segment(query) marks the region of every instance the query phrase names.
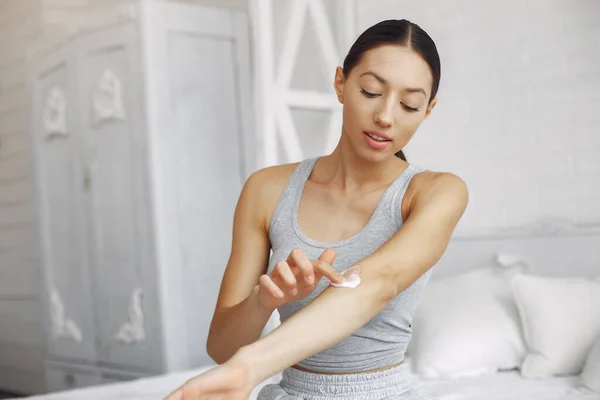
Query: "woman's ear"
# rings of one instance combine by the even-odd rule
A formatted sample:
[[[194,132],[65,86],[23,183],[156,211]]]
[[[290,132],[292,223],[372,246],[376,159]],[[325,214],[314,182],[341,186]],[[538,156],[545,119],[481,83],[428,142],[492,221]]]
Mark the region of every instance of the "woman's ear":
[[[436,97],[428,104],[424,118],[425,119],[427,119],[431,113],[433,109],[437,103],[437,97]]]
[[[338,66],[336,69],[334,81],[334,89],[335,89],[338,100],[342,105],[343,103],[343,95],[345,80],[345,78],[342,67]]]

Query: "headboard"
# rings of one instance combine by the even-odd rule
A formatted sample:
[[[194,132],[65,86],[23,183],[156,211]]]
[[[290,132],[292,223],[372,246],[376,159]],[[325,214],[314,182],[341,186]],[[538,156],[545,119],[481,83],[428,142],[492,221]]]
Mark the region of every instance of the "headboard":
[[[600,229],[594,228],[579,228],[566,225],[546,225],[523,232],[510,232],[493,235],[487,235],[468,237],[454,237],[442,257],[436,265],[431,277],[432,280],[463,272],[489,264],[496,254],[500,253],[522,257],[528,264],[532,274],[547,276],[578,276],[591,277],[600,276]]]

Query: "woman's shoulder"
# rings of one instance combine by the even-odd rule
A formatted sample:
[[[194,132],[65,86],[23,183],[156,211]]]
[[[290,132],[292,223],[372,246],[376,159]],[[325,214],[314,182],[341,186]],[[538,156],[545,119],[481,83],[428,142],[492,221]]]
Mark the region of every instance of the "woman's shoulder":
[[[277,165],[261,168],[250,175],[247,180],[246,185],[250,186],[264,194],[275,194],[279,191],[283,191],[290,178],[300,163],[290,163]]]
[[[449,186],[463,185],[464,181],[461,177],[454,173],[442,171],[438,171],[427,169],[421,167],[417,167],[418,171],[415,175],[413,179],[411,180],[411,184],[415,183],[415,186],[421,186],[428,187],[432,184],[440,185],[451,185]]]
[[[459,193],[468,191],[465,181],[459,176],[451,172],[439,171],[421,168],[419,172],[414,175],[407,188],[406,194],[410,199],[414,199],[418,197],[423,197],[429,194],[443,192],[454,192]]]
[[[286,187],[290,178],[300,163],[299,162],[276,165],[262,168],[252,173],[247,179],[244,185],[243,192],[246,192],[246,197],[252,198],[255,205],[255,211],[264,216],[268,221]]]
[[[428,182],[441,179],[444,180],[450,179],[451,180],[456,178],[460,179],[460,177],[452,172],[432,170],[419,165],[417,165],[410,163],[416,171],[414,178],[415,181]]]

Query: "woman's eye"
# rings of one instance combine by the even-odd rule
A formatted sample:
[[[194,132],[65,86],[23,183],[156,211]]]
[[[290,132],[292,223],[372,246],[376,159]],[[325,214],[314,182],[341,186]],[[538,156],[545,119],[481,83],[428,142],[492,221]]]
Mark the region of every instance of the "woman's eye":
[[[402,103],[403,109],[404,107],[407,111],[412,112],[417,112],[420,110],[417,108],[410,107]]]
[[[372,98],[380,96],[380,94],[372,93],[367,91],[363,89],[361,89],[361,93],[370,98]],[[419,110],[418,108],[414,108],[406,105],[407,104],[401,103],[404,109],[410,112],[418,112]]]
[[[361,89],[361,93],[362,93],[366,96],[371,98],[379,96],[379,94],[372,93],[367,91],[363,89]]]

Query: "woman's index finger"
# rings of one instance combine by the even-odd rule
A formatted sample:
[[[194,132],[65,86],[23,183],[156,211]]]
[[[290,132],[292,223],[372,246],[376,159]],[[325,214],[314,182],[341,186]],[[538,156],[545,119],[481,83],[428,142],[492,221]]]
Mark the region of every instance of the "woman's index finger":
[[[332,281],[338,283],[344,282],[346,279],[342,274],[337,271],[329,264],[325,262],[318,260],[313,260],[312,262],[315,269],[316,269],[324,276],[328,277]]]

